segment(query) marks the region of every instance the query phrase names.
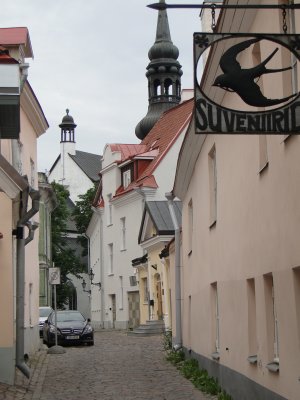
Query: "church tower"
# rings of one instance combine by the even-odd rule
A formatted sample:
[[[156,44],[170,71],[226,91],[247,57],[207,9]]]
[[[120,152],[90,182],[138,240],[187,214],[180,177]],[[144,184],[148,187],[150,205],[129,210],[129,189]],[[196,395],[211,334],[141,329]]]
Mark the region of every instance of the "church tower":
[[[166,9],[161,9],[158,13],[156,36],[155,42],[148,52],[148,56],[150,61],[147,67],[146,76],[148,80],[148,99],[149,103],[147,115],[136,125],[135,134],[140,140],[144,139],[157,121],[162,113],[180,103],[181,83],[181,77],[182,73],[181,66],[177,59],[179,55],[179,49],[172,43],[170,33],[167,13]],[[165,0],[160,0],[160,3],[165,3]]]
[[[75,156],[76,154],[75,129],[77,125],[74,122],[73,116],[69,115],[69,111],[67,108],[66,114],[63,118],[61,123],[59,126],[61,129],[61,138],[60,142],[61,158],[61,174],[60,180],[63,185],[66,185],[69,179],[70,169],[70,161],[69,156]]]

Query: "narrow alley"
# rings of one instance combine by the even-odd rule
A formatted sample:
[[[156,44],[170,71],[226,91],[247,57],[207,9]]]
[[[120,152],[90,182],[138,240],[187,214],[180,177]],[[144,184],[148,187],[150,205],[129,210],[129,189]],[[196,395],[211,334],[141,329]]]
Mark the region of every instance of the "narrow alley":
[[[66,353],[61,355],[46,355],[46,350],[42,351],[27,388],[17,387],[5,391],[4,386],[0,386],[0,399],[11,400],[21,399],[28,400],[151,400],[201,400],[212,399],[212,397],[203,394],[193,387],[192,383],[183,377],[173,365],[166,361],[162,338],[160,335],[148,337],[127,336],[126,332],[118,331],[101,331],[95,333],[95,345],[91,347],[66,347]]]

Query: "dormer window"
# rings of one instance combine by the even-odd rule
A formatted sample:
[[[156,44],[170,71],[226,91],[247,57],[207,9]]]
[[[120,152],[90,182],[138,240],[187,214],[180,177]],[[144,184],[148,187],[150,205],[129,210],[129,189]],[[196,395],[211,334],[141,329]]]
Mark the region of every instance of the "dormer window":
[[[123,172],[123,186],[125,190],[129,185],[130,184],[132,179],[131,178],[131,170],[129,169]]]

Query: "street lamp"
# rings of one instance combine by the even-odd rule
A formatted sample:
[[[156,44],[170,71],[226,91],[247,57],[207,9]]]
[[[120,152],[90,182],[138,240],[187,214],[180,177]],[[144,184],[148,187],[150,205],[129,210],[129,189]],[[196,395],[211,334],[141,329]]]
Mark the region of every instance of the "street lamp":
[[[80,284],[82,284],[83,292],[87,292],[87,293],[91,294],[91,290],[85,290],[87,284],[86,283],[84,279],[83,279],[82,283]]]
[[[91,285],[94,285],[99,287],[99,291],[101,288],[101,282],[93,283],[93,278],[94,280],[95,275],[91,267],[89,274],[90,280],[91,281]]]

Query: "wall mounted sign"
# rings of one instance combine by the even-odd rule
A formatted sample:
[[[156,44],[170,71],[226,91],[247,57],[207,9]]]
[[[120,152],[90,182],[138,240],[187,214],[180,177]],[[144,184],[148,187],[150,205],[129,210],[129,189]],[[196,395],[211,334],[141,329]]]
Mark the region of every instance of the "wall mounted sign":
[[[300,35],[292,34],[236,34],[214,33],[194,33],[194,72],[195,106],[195,119],[196,133],[229,133],[300,134],[300,95],[297,83],[297,68],[300,68]],[[218,60],[216,65],[210,64],[202,76],[203,57],[208,54]]]

